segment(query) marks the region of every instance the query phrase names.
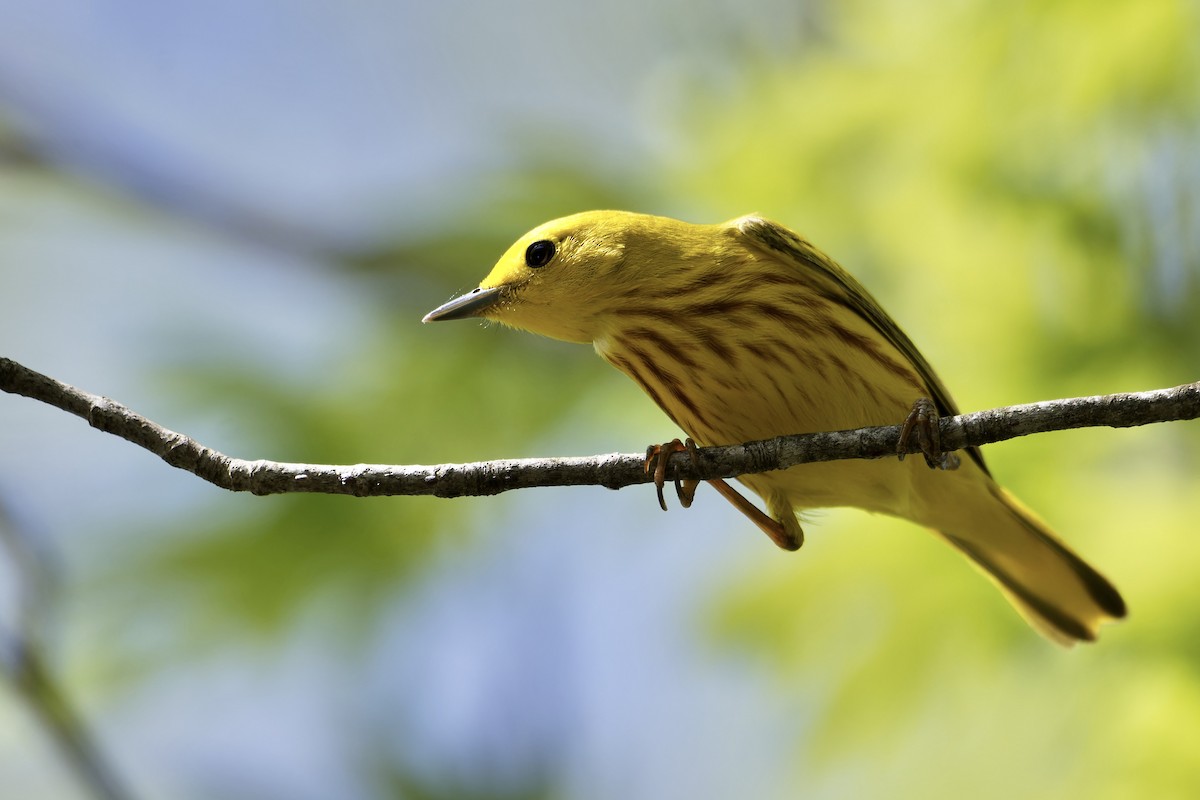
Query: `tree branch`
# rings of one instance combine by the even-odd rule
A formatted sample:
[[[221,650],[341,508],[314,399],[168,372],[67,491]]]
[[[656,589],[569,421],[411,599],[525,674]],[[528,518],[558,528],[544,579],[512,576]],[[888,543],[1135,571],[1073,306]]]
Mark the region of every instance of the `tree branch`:
[[[422,465],[315,465],[232,458],[166,428],[105,397],[87,393],[0,356],[0,390],[36,399],[85,419],[92,427],[123,438],[157,455],[172,466],[188,471],[219,487],[261,495],[300,492],[365,496],[430,495],[448,497],[492,495],[515,489],[548,486],[599,485],[614,489],[650,482],[641,454],[611,454],[588,457],[512,459],[462,464]],[[1047,401],[970,413],[939,420],[941,445],[947,451],[992,443],[1030,434],[1085,427],[1123,427],[1200,418],[1200,381],[1169,389]],[[841,459],[895,457],[900,425],[846,431],[795,435],[731,446],[700,448],[700,464],[694,467],[685,454],[672,457],[673,477],[701,479],[724,478],[790,467],[798,464]],[[907,452],[918,450],[915,440]]]

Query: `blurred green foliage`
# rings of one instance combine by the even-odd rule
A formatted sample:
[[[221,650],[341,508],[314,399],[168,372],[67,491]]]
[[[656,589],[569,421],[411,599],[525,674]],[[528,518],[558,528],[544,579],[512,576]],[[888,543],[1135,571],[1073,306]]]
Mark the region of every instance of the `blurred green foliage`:
[[[1049,397],[1174,385],[1194,380],[1200,360],[1200,256],[1196,176],[1200,97],[1196,8],[1185,3],[1057,3],[918,5],[843,7],[830,40],[789,65],[757,65],[744,96],[699,103],[687,124],[695,148],[676,168],[680,183],[726,214],[756,206],[805,231],[876,291],[939,369],[965,410]],[[923,548],[905,526],[875,521],[849,532],[841,517],[820,527],[847,541],[810,543],[800,559],[821,558],[820,570],[780,565],[775,576],[738,575],[714,617],[718,642],[757,654],[787,686],[822,709],[799,752],[804,785],[829,786],[828,796],[1063,797],[1185,796],[1200,783],[1200,767],[1177,744],[1200,726],[1194,587],[1200,551],[1188,533],[1199,508],[1200,433],[1193,424],[1119,433],[1096,431],[1055,434],[989,448],[996,474],[1061,527],[1066,538],[1109,572],[1131,600],[1131,620],[1081,655],[1045,652],[979,580],[931,541]]]

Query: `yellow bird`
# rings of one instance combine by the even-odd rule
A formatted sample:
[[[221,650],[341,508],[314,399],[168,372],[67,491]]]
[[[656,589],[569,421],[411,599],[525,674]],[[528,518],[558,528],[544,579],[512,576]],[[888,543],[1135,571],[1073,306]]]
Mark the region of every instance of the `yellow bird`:
[[[536,227],[509,248],[478,288],[431,311],[423,321],[479,317],[560,340],[592,344],[599,355],[638,384],[700,446],[732,444],[789,434],[897,424],[921,409],[944,416],[958,413],[948,392],[907,336],[855,279],[801,236],[770,220],[751,215],[714,225],[697,225],[662,217],[616,211],[593,211],[561,218]],[[797,548],[804,538],[795,513],[805,509],[848,506],[904,518],[934,530],[983,570],[1035,628],[1058,643],[1095,640],[1100,623],[1124,617],[1126,605],[1115,587],[1056,538],[1046,525],[994,481],[978,449],[970,448],[961,462],[951,454],[935,470],[918,460],[849,460],[803,465],[737,479],[766,502],[766,516],[723,482],[711,482],[783,547]]]

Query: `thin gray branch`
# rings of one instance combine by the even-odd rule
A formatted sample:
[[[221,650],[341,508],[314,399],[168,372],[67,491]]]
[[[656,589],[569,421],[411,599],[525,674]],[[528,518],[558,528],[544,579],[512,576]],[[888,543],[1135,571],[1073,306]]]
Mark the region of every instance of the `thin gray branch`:
[[[611,454],[588,457],[517,459],[462,464],[420,465],[315,465],[232,458],[166,428],[109,399],[79,390],[0,356],[0,390],[38,400],[84,418],[92,426],[143,447],[175,467],[186,470],[222,488],[261,495],[301,492],[364,496],[429,495],[448,497],[491,495],[514,489],[548,486],[599,485],[614,489],[650,482],[641,454]],[[947,451],[988,444],[1030,434],[1085,427],[1123,427],[1200,418],[1200,381],[1169,389],[1048,401],[964,414],[939,420],[941,445]],[[672,466],[677,477],[703,479],[732,477],[821,461],[895,456],[900,425],[846,431],[795,435],[725,447],[701,448],[698,468],[684,455],[673,456]],[[915,440],[908,452],[917,452]]]

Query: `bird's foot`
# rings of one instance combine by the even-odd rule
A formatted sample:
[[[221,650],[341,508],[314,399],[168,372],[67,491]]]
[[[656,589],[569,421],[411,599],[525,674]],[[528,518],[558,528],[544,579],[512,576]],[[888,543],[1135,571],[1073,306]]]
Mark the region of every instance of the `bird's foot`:
[[[699,458],[695,442],[689,437],[685,443],[678,439],[662,445],[652,445],[647,448],[644,469],[647,474],[653,474],[659,505],[665,512],[667,508],[663,492],[668,464],[671,456],[677,453],[688,452],[694,466],[699,464]],[[683,508],[688,508],[692,504],[699,481],[674,479],[676,494]]]
[[[759,509],[723,479],[715,478],[707,481],[727,500],[753,522],[780,548],[791,551],[798,550],[803,541],[803,535],[797,524],[795,533],[789,532],[784,525]],[[667,474],[667,464],[674,453],[687,452],[693,464],[699,466],[699,453],[694,441],[690,437],[684,443],[677,439],[663,445],[652,445],[647,449],[645,463],[646,474],[652,474],[660,507],[665,511],[667,507],[663,492]],[[674,479],[677,497],[684,508],[691,507],[699,481]]]
[[[929,468],[948,470],[957,469],[961,461],[955,452],[943,452],[940,441],[939,415],[934,404],[929,398],[921,397],[914,404],[902,425],[897,447],[897,453],[900,460],[904,460],[915,436],[921,452]]]

